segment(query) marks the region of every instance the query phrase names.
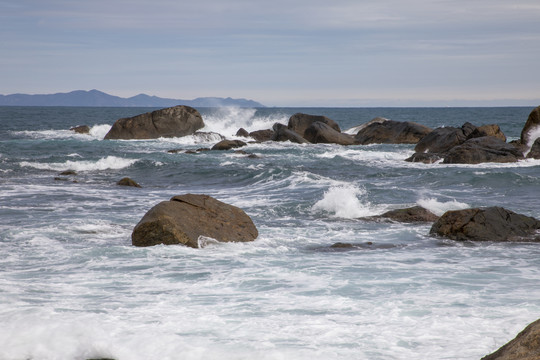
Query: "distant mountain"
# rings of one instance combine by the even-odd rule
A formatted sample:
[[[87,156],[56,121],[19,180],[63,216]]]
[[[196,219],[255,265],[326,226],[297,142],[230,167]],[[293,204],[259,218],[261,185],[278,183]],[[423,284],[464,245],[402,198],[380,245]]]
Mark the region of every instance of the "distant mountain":
[[[163,98],[141,94],[132,97],[126,98],[115,96],[96,90],[85,91],[83,90],[78,90],[66,93],[46,94],[31,95],[23,94],[0,95],[0,106],[74,106],[107,107],[167,107],[179,105],[186,105],[194,107],[221,107],[226,106],[249,107],[263,107],[265,106],[253,100],[212,97],[204,97],[191,100],[173,99]]]

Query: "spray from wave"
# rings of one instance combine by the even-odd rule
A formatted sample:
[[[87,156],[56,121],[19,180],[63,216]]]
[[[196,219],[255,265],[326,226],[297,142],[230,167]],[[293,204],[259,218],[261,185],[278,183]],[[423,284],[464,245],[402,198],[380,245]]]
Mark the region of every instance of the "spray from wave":
[[[372,207],[370,203],[364,199],[367,193],[365,189],[351,185],[341,185],[339,186],[332,186],[324,194],[323,198],[314,204],[311,210],[332,213],[335,217],[352,219],[376,214],[378,211]]]
[[[434,198],[423,198],[417,201],[417,203],[420,206],[426,209],[439,216],[443,215],[446,211],[455,210],[459,210],[466,209],[470,207],[468,204],[459,202],[455,200],[444,202],[439,201]]]
[[[99,171],[112,169],[115,170],[126,168],[138,161],[135,159],[128,159],[112,156],[108,156],[95,161],[76,161],[68,160],[64,162],[58,163],[21,162],[20,167],[30,167],[41,170],[64,171],[68,170],[81,171]]]

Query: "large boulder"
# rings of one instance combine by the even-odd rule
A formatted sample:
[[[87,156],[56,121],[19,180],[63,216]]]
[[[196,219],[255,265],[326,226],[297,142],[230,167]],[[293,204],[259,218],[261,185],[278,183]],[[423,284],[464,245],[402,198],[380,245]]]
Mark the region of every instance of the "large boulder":
[[[469,133],[468,139],[480,137],[489,136],[495,137],[499,139],[504,142],[506,142],[507,138],[500,128],[499,125],[495,124],[491,124],[489,125],[485,125],[478,127],[470,134]]]
[[[517,162],[518,160],[524,158],[522,152],[514,146],[503,141],[496,137],[488,136],[469,139],[462,144],[452,148],[445,154],[443,163],[448,164],[476,164],[488,162],[496,162],[500,163]]]
[[[415,147],[415,152],[442,153],[446,152],[455,146],[459,145],[466,141],[468,137],[476,128],[475,126],[469,123],[465,123],[461,128],[451,127],[443,127],[435,129],[420,140]]]
[[[163,201],[149,210],[135,227],[132,234],[132,244],[136,246],[151,246],[161,244],[167,245],[180,244],[195,248],[199,247],[199,237],[211,238],[221,242],[246,242],[255,240],[259,233],[249,216],[241,209],[231,205],[226,204],[207,195],[186,194],[173,197],[168,201]]]
[[[530,138],[533,132],[540,127],[540,106],[532,110],[522,130],[520,139],[522,144],[528,144],[534,140]]]
[[[406,223],[429,222],[434,222],[438,220],[439,216],[435,215],[430,211],[420,206],[415,206],[407,208],[391,210],[379,215],[368,217],[360,218],[363,220],[390,221],[401,222]]]
[[[540,159],[540,138],[538,138],[533,144],[529,152],[528,152],[526,157],[529,158],[536,159]]]
[[[439,218],[433,225],[430,231],[430,235],[436,235],[459,241],[464,241],[468,240],[477,241],[540,241],[540,234],[537,233],[540,228],[540,221],[534,218],[512,212],[501,207],[489,207],[487,208],[476,208],[452,211],[448,211]]]
[[[242,147],[247,145],[246,143],[240,140],[222,140],[216,144],[210,149],[213,150],[230,150],[230,149]]]
[[[355,137],[356,142],[363,145],[377,143],[404,144],[415,144],[432,131],[432,129],[426,126],[412,122],[404,122],[389,120],[384,121],[372,121],[371,124],[365,127],[358,132]]]
[[[288,127],[291,130],[303,136],[305,131],[312,123],[317,122],[321,122],[326,124],[338,132],[341,132],[339,125],[333,120],[325,116],[317,115],[312,115],[300,113],[296,113],[289,118]]]
[[[341,133],[337,131],[333,128],[325,123],[319,122],[318,121],[312,123],[304,132],[304,138],[312,143],[330,143],[342,145],[352,145],[355,143],[354,138],[350,135]]]
[[[193,134],[198,130],[205,126],[202,118],[200,114],[196,109],[186,106],[176,106],[138,115],[130,118],[122,118],[117,120],[105,137],[105,139],[153,139],[163,137],[180,137]]]
[[[250,132],[249,135],[251,137],[256,141],[258,142],[262,142],[271,141],[274,135],[274,131],[270,129],[265,129],[267,130],[259,130]]]
[[[481,360],[536,360],[540,359],[540,320],[537,320],[530,324],[512,340],[493,353],[482,358]]]
[[[299,134],[284,125],[279,123],[274,123],[273,128],[274,134],[272,138],[273,141],[288,141],[301,144],[308,143],[310,142],[308,141]]]

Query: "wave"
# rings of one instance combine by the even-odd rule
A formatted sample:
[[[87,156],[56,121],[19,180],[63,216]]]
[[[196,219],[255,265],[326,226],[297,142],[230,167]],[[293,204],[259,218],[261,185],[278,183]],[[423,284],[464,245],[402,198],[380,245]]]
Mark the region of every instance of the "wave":
[[[29,167],[41,170],[62,171],[70,170],[79,171],[90,171],[115,170],[126,168],[137,162],[139,160],[121,158],[114,156],[108,156],[95,161],[91,161],[87,160],[83,161],[75,161],[69,160],[59,163],[49,163],[29,162],[25,161],[18,163],[22,167]]]
[[[339,186],[332,186],[324,194],[323,199],[319,200],[313,205],[312,210],[317,211],[322,211],[332,213],[335,217],[351,219],[368,216],[370,216],[381,212],[369,202],[365,198],[367,191],[363,188],[351,185],[343,185]]]
[[[427,209],[436,215],[441,216],[447,211],[454,210],[460,210],[470,208],[469,204],[459,202],[454,199],[452,201],[442,202],[434,198],[422,198],[417,201],[417,204],[422,207]]]

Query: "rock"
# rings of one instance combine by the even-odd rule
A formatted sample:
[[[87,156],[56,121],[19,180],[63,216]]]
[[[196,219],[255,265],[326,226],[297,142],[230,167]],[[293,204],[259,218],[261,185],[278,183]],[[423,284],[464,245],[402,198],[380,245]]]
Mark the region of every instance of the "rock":
[[[461,144],[467,140],[467,138],[476,128],[475,126],[469,123],[465,123],[461,128],[449,127],[443,127],[435,129],[420,140],[415,147],[415,152],[420,153],[426,152],[431,153],[443,153],[449,150],[453,147]]]
[[[540,128],[540,106],[532,110],[522,130],[520,139],[522,144],[528,144],[532,141],[531,137],[533,132]]]
[[[515,162],[523,158],[523,154],[517,148],[510,144],[508,144],[496,137],[488,136],[477,138],[473,138],[466,141],[462,144],[454,147],[445,154],[443,162],[445,164],[475,164],[489,162],[497,162],[502,163]]]
[[[306,139],[294,131],[289,129],[288,127],[284,125],[276,122],[273,126],[274,135],[272,138],[273,141],[288,141],[301,144],[310,143]]]
[[[90,127],[87,125],[80,125],[82,126],[78,126],[70,128],[70,130],[80,134],[89,134],[90,132]]]
[[[540,241],[540,236],[537,232],[540,227],[540,221],[534,218],[519,214],[513,212],[500,207],[490,207],[485,209],[475,208],[462,210],[448,211],[444,214],[435,222],[430,231],[430,235],[436,235],[459,241]]]
[[[210,149],[213,150],[230,150],[230,149],[242,147],[248,145],[244,142],[239,140],[222,140],[216,144]]]
[[[482,358],[481,360],[536,360],[540,359],[540,320],[537,320],[529,325],[512,340],[493,353]]]
[[[256,140],[258,142],[262,142],[271,141],[274,135],[274,131],[270,129],[265,129],[267,130],[262,130],[254,131],[249,133],[249,136]]]
[[[197,139],[194,139],[198,142],[211,142],[225,140],[225,137],[218,133],[214,132],[203,132],[197,131],[192,135]]]
[[[526,157],[526,158],[539,159],[540,159],[540,138],[538,138],[533,144],[531,148]]]
[[[438,221],[439,217],[428,210],[422,207],[418,206],[414,206],[414,207],[392,210],[384,213],[384,214],[363,219],[372,219],[376,220],[383,219],[387,219],[393,221],[408,223],[423,222],[433,222]]]
[[[59,173],[59,175],[66,176],[73,175],[77,175],[77,172],[74,170],[65,170],[67,171],[63,171]]]
[[[339,132],[334,129],[328,125],[324,123],[316,121],[311,124],[304,132],[304,138],[308,141],[312,143],[330,143],[342,145],[352,145],[355,143],[354,138],[350,135]]]
[[[374,123],[381,123],[389,120],[389,119],[382,117],[376,117],[368,122],[348,129],[341,132],[351,135],[355,135],[361,130],[368,126],[369,126]]]
[[[417,123],[411,122],[402,122],[390,120],[384,121],[372,121],[371,124],[365,127],[358,132],[355,137],[356,142],[363,145],[376,143],[403,144],[416,144],[425,136],[430,133],[433,129]]]
[[[249,132],[243,128],[240,128],[235,135],[236,136],[247,137],[249,136]]]
[[[499,139],[504,142],[508,141],[505,135],[500,128],[499,125],[493,124],[490,125],[485,125],[478,127],[472,131],[472,133],[468,135],[467,139],[489,136],[495,137]]]
[[[117,182],[117,185],[124,186],[136,187],[141,188],[141,186],[136,182],[130,178],[129,177],[125,177],[123,178]]]
[[[139,115],[129,118],[123,118],[116,121],[113,125],[110,131],[106,134],[105,139],[153,139],[161,137],[180,137],[194,134],[199,129],[204,128],[204,123],[200,114],[196,109],[186,106],[175,106]]]
[[[338,132],[341,132],[339,125],[333,120],[325,116],[317,115],[312,115],[300,113],[296,113],[289,118],[288,127],[291,130],[297,133],[304,138],[304,133],[307,128],[314,122],[321,122],[326,124]]]
[[[431,164],[436,162],[442,159],[442,157],[437,154],[429,153],[414,153],[413,155],[406,159],[405,160],[405,161],[410,162],[421,162],[427,164]]]
[[[242,210],[234,206],[226,204],[207,195],[186,194],[173,197],[168,201],[163,201],[149,210],[135,227],[132,234],[132,244],[136,246],[151,246],[161,244],[169,245],[180,244],[195,248],[199,247],[198,241],[200,237],[211,238],[221,242],[244,242],[256,240],[258,232],[249,216]]]

